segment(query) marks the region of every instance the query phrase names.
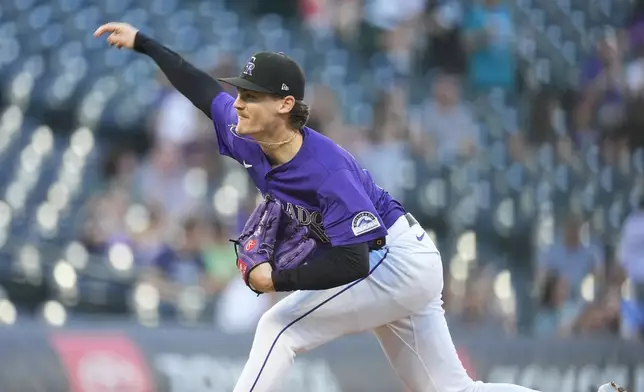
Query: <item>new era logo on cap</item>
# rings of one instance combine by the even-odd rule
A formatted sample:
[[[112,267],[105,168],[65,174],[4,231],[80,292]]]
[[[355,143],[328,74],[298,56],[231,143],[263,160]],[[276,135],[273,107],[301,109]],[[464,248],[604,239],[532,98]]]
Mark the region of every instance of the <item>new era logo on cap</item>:
[[[284,97],[291,95],[298,100],[304,99],[305,85],[305,78],[303,72],[296,62],[281,52],[280,53],[268,52],[259,52],[250,57],[245,64],[240,76],[231,78],[219,78],[220,81],[242,89],[273,94]]]

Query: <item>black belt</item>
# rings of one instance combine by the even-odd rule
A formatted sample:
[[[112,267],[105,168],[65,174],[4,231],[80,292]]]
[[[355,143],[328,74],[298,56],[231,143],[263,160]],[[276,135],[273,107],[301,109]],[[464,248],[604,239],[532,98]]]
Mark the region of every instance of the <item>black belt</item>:
[[[386,237],[381,237],[371,241],[368,243],[369,249],[370,251],[382,249],[386,244]],[[409,227],[412,227],[420,223],[415,219],[411,213],[406,213],[404,216],[407,221],[409,225]]]

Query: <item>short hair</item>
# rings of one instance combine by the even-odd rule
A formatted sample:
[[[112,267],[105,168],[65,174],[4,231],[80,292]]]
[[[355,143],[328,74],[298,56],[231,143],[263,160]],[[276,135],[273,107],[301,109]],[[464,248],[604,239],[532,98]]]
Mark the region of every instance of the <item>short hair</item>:
[[[296,129],[300,129],[304,127],[307,123],[309,119],[310,113],[310,109],[307,103],[302,100],[295,100],[294,105],[289,114],[288,118],[290,126]]]

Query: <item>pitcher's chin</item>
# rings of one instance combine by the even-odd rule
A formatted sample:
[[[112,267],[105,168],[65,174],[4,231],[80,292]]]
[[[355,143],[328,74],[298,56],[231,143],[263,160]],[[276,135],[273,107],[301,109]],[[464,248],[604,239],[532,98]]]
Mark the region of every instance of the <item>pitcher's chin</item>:
[[[259,131],[254,130],[242,121],[240,120],[236,126],[236,130],[237,134],[245,136],[251,136],[258,133]]]

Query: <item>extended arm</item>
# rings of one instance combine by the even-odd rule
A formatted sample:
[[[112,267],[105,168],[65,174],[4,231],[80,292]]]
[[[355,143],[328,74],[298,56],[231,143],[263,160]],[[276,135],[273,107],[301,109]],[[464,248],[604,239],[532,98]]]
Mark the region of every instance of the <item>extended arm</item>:
[[[210,107],[213,100],[223,90],[217,81],[204,72],[196,68],[179,55],[156,41],[146,36],[142,33],[138,32],[135,37],[134,49],[139,52],[147,55],[154,60],[173,86],[199,109],[211,119],[211,112]]]
[[[131,25],[124,23],[108,23],[99,27],[94,34],[97,37],[106,33],[110,34],[107,39],[108,43],[119,48],[129,48],[145,54],[152,58],[157,64],[173,86],[211,119],[211,104],[214,98],[223,90],[217,81],[206,73],[196,68],[176,53],[140,32]]]

